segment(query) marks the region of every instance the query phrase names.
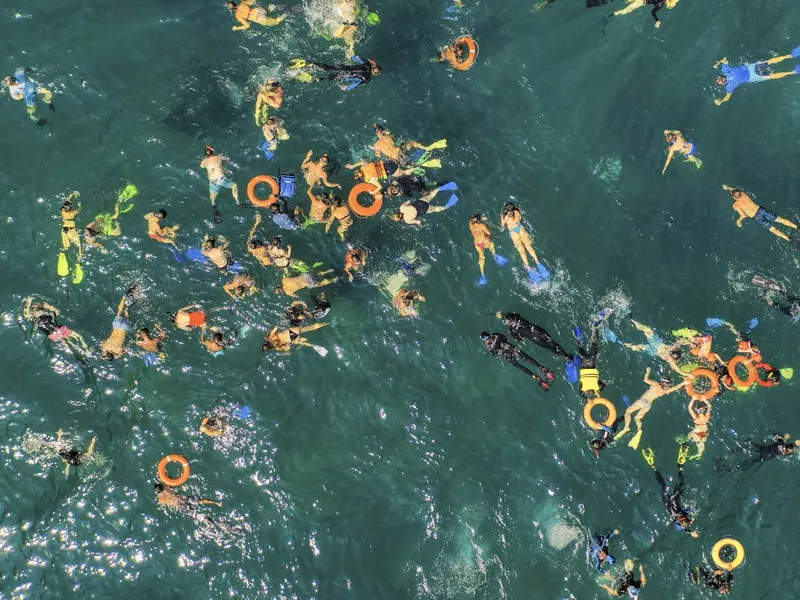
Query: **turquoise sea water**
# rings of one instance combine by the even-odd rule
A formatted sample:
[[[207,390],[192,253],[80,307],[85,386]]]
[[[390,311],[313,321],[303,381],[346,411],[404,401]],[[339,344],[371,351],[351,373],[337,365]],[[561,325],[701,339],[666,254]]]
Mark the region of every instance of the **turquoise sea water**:
[[[791,219],[798,219],[793,171],[800,107],[796,77],[740,89],[729,104],[714,106],[714,60],[756,60],[792,50],[800,16],[792,3],[679,3],[657,31],[645,9],[611,23],[601,37],[605,8],[587,10],[580,1],[560,0],[539,13],[528,2],[466,2],[464,9],[446,14],[446,3],[390,0],[371,6],[382,18],[358,46],[359,54],[381,62],[385,73],[364,89],[343,96],[334,86],[287,83],[283,117],[292,136],[266,164],[251,112],[258,86],[295,56],[340,63],[342,49],[311,32],[303,17],[274,28],[236,32],[221,2],[67,2],[29,2],[0,8],[4,74],[26,65],[55,94],[56,114],[39,107],[50,123],[38,129],[6,94],[0,108],[5,143],[0,173],[4,191],[0,280],[0,424],[0,598],[129,598],[578,599],[606,597],[585,559],[588,533],[617,527],[623,531],[612,547],[615,557],[641,559],[648,577],[645,598],[694,598],[704,593],[685,582],[685,566],[707,559],[714,540],[729,534],[745,544],[748,561],[736,574],[734,597],[797,596],[791,551],[800,535],[793,513],[795,458],[720,478],[713,460],[747,438],[765,439],[774,431],[800,433],[794,386],[727,395],[716,401],[706,456],[687,466],[685,498],[697,516],[700,540],[677,533],[669,523],[652,472],[625,443],[594,458],[578,392],[560,378],[548,394],[485,352],[476,334],[503,329],[490,311],[517,311],[543,325],[569,350],[573,325],[586,324],[601,307],[618,307],[611,326],[626,342],[642,339],[620,315],[628,305],[636,318],[665,332],[716,316],[742,326],[756,315],[755,338],[772,364],[800,368],[793,323],[764,304],[748,282],[754,272],[781,279],[797,291],[797,252],[750,221],[737,230],[724,184],[744,186],[764,205]],[[384,217],[356,222],[350,240],[368,249],[372,277],[398,269],[392,258],[414,248],[432,269],[413,283],[428,297],[419,320],[401,320],[378,289],[363,279],[327,288],[337,325],[308,335],[331,352],[325,359],[303,348],[285,357],[261,355],[261,338],[279,319],[285,300],[270,294],[278,276],[253,264],[243,246],[254,215],[220,194],[224,223],[214,226],[199,162],[205,143],[230,156],[240,191],[254,174],[295,171],[310,147],[343,163],[364,155],[377,119],[403,138],[450,141],[438,181],[458,180],[462,201],[452,210],[427,217],[423,229],[399,227]],[[251,327],[223,357],[211,358],[192,334],[170,330],[164,367],[147,369],[138,358],[82,364],[21,322],[22,298],[37,293],[63,310],[62,320],[96,344],[108,335],[119,296],[138,279],[149,295],[131,314],[136,327],[149,326],[190,301],[220,309],[211,318],[227,332]],[[213,231],[233,240],[235,255],[256,275],[263,294],[234,306],[224,294],[219,273],[183,267],[147,236],[143,214],[164,206],[186,245]],[[109,255],[87,250],[83,285],[56,277],[61,200],[71,189],[82,191],[80,223],[112,207],[117,193],[128,182],[139,186],[135,209],[122,217],[123,237],[106,241]],[[178,452],[192,460],[192,478],[180,491],[222,501],[204,512],[243,529],[239,538],[214,538],[188,517],[159,509],[151,492],[160,458]],[[531,292],[507,235],[497,229],[500,208],[511,196],[524,212],[539,252],[555,273],[551,288]],[[645,438],[666,477],[674,475],[675,437],[690,430],[684,393],[660,400],[645,421]],[[603,343],[599,365],[617,407],[643,393],[642,374],[652,360]],[[488,287],[475,287],[478,271],[466,221],[476,211],[490,215],[500,253],[512,260],[503,270],[487,263]],[[37,450],[38,435],[52,438],[60,427],[82,448],[96,434],[99,460],[66,476],[60,463]],[[299,257],[341,267],[345,244],[315,228],[282,235]],[[478,65],[464,74],[430,62],[440,47],[467,31],[482,45]],[[199,420],[217,406],[229,411],[246,404],[253,412],[231,435],[212,440],[197,432]],[[680,129],[697,144],[703,169],[676,161],[662,178],[666,129]],[[726,357],[734,353],[734,338],[721,332],[714,348]],[[541,350],[526,349],[557,372],[561,363]],[[330,179],[348,184],[344,168]]]

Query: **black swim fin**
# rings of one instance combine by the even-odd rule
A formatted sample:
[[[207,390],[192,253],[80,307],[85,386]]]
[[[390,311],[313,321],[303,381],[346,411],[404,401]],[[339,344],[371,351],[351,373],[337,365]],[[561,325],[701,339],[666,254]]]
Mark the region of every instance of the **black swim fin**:
[[[221,223],[223,219],[221,213],[215,203],[213,206],[212,204],[213,219],[215,224],[219,224]]]
[[[759,275],[754,275],[751,282],[753,286],[754,285],[766,289],[775,291],[780,293],[785,294],[786,292],[785,288],[779,283],[761,276]]]

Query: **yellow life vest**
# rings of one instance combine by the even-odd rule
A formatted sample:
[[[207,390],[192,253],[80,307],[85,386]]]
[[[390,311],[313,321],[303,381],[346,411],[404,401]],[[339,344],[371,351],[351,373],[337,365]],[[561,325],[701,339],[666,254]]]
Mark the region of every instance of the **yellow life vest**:
[[[600,374],[598,369],[580,369],[579,374],[579,379],[581,391],[582,393],[591,392],[595,392],[599,394],[600,390],[599,383]]]

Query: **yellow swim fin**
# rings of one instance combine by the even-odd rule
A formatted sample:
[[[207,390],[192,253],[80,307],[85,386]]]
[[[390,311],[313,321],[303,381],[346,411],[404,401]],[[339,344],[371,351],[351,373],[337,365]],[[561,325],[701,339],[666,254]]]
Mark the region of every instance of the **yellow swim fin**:
[[[57,272],[60,277],[66,277],[69,273],[69,267],[66,255],[63,251],[59,254],[58,259]]]
[[[682,329],[673,330],[671,334],[678,338],[692,339],[698,337],[702,335],[699,331],[689,328],[680,328]]]
[[[125,202],[133,197],[138,194],[138,189],[135,185],[129,184],[119,193],[118,199],[119,202]]]
[[[682,444],[679,449],[677,461],[677,465],[683,465],[688,457],[690,449],[687,444]]]
[[[295,58],[297,59],[292,59],[289,63],[288,68],[291,69],[299,69],[304,67],[307,66],[307,61],[303,59]]]
[[[792,368],[781,368],[779,370],[781,374],[782,378],[789,380],[793,378],[794,373],[794,369]]]
[[[650,448],[646,448],[642,450],[642,454],[644,459],[651,468],[655,468],[655,458],[654,451]]]
[[[80,263],[76,263],[75,265],[72,282],[75,284],[79,284],[83,281],[84,277],[84,272]]]
[[[313,81],[313,77],[310,73],[304,72],[299,72],[295,77],[295,79],[301,82],[303,82],[308,83]]]
[[[629,442],[628,444],[632,449],[637,450],[639,446],[641,439],[642,435],[642,431],[640,429],[633,437]]]
[[[440,149],[448,147],[447,146],[447,140],[445,139],[441,139],[426,147],[425,150],[428,151],[436,149]]]
[[[431,159],[419,165],[419,167],[435,169],[441,168],[442,164],[440,159]]]

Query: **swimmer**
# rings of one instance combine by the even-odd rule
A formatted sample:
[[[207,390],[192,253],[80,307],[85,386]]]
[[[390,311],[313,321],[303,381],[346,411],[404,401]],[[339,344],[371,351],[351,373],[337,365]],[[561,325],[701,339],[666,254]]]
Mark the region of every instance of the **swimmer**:
[[[393,300],[394,305],[402,317],[410,317],[417,318],[419,315],[416,306],[417,301],[422,302],[426,302],[426,298],[417,290],[408,290],[404,288],[398,291]]]
[[[594,568],[602,574],[604,571],[603,566],[606,562],[610,565],[615,565],[616,559],[609,554],[609,543],[611,538],[615,535],[619,535],[619,530],[615,529],[614,531],[606,533],[602,535],[594,535],[590,541],[590,545],[589,554]]]
[[[309,150],[304,160],[301,165],[301,169],[303,170],[305,179],[310,189],[313,189],[315,186],[322,185],[328,188],[336,188],[341,189],[341,185],[329,182],[327,170],[329,167],[329,157],[327,153],[323,153],[317,162],[312,161],[313,150]]]
[[[620,16],[628,14],[637,9],[647,6],[652,6],[651,14],[655,21],[655,26],[660,29],[661,23],[657,15],[657,12],[666,6],[669,10],[677,6],[678,0],[627,0],[628,5],[626,8],[615,11],[612,15],[615,16]]]
[[[179,229],[178,225],[167,227],[162,225],[161,221],[167,217],[167,212],[162,208],[156,212],[147,214],[144,217],[148,225],[148,236],[158,242],[173,246],[177,248],[175,241],[176,234]]]
[[[507,313],[497,312],[496,315],[508,329],[510,334],[518,341],[528,339],[538,346],[566,359],[568,362],[574,358],[566,352],[552,337],[545,329],[534,323],[528,321],[516,313]]]
[[[309,308],[303,301],[295,301],[286,309],[284,313],[291,326],[298,326],[304,321],[311,319],[321,319],[328,315],[331,309],[331,305],[326,295],[323,291],[315,300],[313,308]]]
[[[212,335],[208,338],[205,337],[206,328],[202,328],[200,334],[200,343],[215,357],[223,355],[228,346],[228,344],[221,332],[212,330]]]
[[[318,279],[310,271],[297,276],[283,278],[280,286],[276,287],[273,291],[277,294],[285,294],[291,297],[296,297],[298,291],[305,289],[309,289],[327,286],[338,281],[337,277]],[[323,277],[328,274],[333,273],[332,269],[315,273],[318,276]]]
[[[682,445],[679,452],[678,461],[678,478],[675,487],[670,491],[663,477],[657,470],[655,466],[655,456],[653,450],[649,448],[642,450],[642,454],[649,466],[653,469],[656,479],[662,490],[662,498],[669,513],[672,522],[678,530],[688,533],[694,538],[699,538],[699,533],[692,530],[695,521],[688,511],[681,506],[680,497],[684,490],[684,478],[683,465],[689,450],[687,445]]]
[[[782,78],[799,73],[800,69],[797,67],[793,70],[784,72],[774,73],[771,66],[792,58],[800,58],[800,47],[797,47],[789,54],[762,61],[735,66],[731,66],[726,58],[721,59],[715,63],[714,68],[722,67],[722,74],[716,80],[716,84],[725,87],[726,95],[722,98],[714,100],[715,104],[719,105],[730,100],[735,89],[744,84],[761,82],[769,80]]]
[[[484,216],[480,214],[474,214],[469,221],[469,229],[473,239],[473,243],[478,256],[478,262],[481,275],[480,283],[485,282],[485,251],[488,249],[498,264],[504,264],[501,260],[507,260],[502,257],[499,260],[494,243],[492,238],[492,234],[488,226],[488,219]]]
[[[632,598],[637,598],[641,590],[647,583],[646,577],[642,565],[639,565],[639,579],[637,580],[634,575],[634,561],[627,559],[624,566],[625,572],[622,578],[615,582],[613,586],[601,583],[601,587],[607,591],[612,596],[618,596],[627,595]]]
[[[56,317],[60,316],[60,311],[55,307],[47,303],[39,301],[34,302],[34,296],[26,298],[26,304],[23,310],[23,316],[43,333],[52,341],[57,343],[62,342],[73,352],[87,355],[91,353],[91,349],[80,334],[57,322]]]
[[[395,222],[403,222],[410,225],[416,225],[421,227],[423,224],[418,218],[430,213],[431,214],[441,212],[451,207],[456,203],[451,199],[445,206],[432,206],[430,203],[440,190],[441,186],[436,188],[421,198],[414,200],[409,200],[401,204],[397,213],[390,215],[390,219]]]
[[[327,191],[319,195],[315,194],[310,188],[307,191],[307,195],[310,201],[310,210],[308,218],[311,223],[325,223],[327,218],[327,214],[331,207],[332,197]]]
[[[278,81],[267,80],[259,90],[256,100],[256,105],[255,112],[259,113],[267,109],[262,105],[278,110],[282,107],[284,99],[284,90]]]
[[[696,148],[695,142],[687,141],[681,132],[677,130],[665,130],[664,133],[666,141],[668,145],[668,155],[662,173],[663,176],[676,152],[685,156],[685,162],[692,162],[699,169],[702,165],[702,161],[695,156]]]
[[[614,441],[614,437],[618,426],[623,420],[623,417],[618,417],[610,427],[605,425],[604,423],[599,423],[603,431],[602,435],[599,439],[591,440],[590,445],[595,453],[596,458],[600,459],[600,452],[608,447]]]
[[[709,425],[712,413],[712,405],[710,401],[692,398],[688,406],[688,411],[694,422],[694,426],[687,439],[696,444],[697,451],[695,455],[688,457],[691,460],[697,460],[701,458],[704,452],[707,438],[709,434]]]
[[[695,585],[703,585],[712,590],[718,591],[722,594],[726,595],[730,593],[733,577],[733,573],[729,571],[719,568],[713,570],[709,569],[702,565],[697,565],[687,573],[688,577],[691,583]]]
[[[271,17],[267,15],[274,10],[273,5],[268,5],[267,9],[255,6],[256,0],[242,0],[238,5],[234,2],[230,1],[226,3],[226,7],[234,14],[236,19],[240,24],[232,27],[233,30],[243,30],[249,28],[251,22],[264,26],[274,26],[280,24],[287,16],[285,13],[276,17]]]
[[[505,335],[497,333],[491,335],[485,331],[480,334],[481,341],[482,339],[486,348],[494,357],[499,358],[508,362],[528,376],[534,379],[544,391],[548,391],[550,387],[549,381],[553,381],[554,377],[553,373],[517,347],[510,343]],[[530,370],[520,363],[520,359],[527,361],[541,371],[544,379]]]
[[[223,167],[224,162],[230,160],[227,156],[217,155],[212,147],[206,145],[205,150],[205,156],[200,163],[200,167],[206,169],[209,183],[209,191],[215,223],[220,223],[222,219],[221,215],[216,205],[216,200],[219,193],[223,188],[229,188],[237,205],[241,205],[238,195],[238,187],[226,173]]]
[[[255,280],[252,276],[244,274],[236,274],[233,279],[233,280],[223,286],[224,291],[234,300],[239,300],[253,294],[257,293],[257,289]]]
[[[154,484],[154,490],[158,504],[169,509],[173,509],[188,515],[201,525],[205,525],[218,530],[227,535],[232,536],[240,534],[239,530],[229,524],[218,521],[207,515],[202,514],[198,510],[201,505],[214,505],[218,507],[222,507],[221,503],[215,500],[205,499],[179,494],[160,483]]]
[[[658,381],[650,379],[651,370],[648,366],[644,378],[644,382],[649,386],[643,395],[627,408],[624,414],[624,428],[613,437],[616,440],[620,439],[630,432],[631,419],[633,418],[636,424],[638,430],[629,445],[637,450],[641,437],[643,419],[651,409],[654,402],[658,399],[673,393],[686,386],[690,381],[684,380],[680,385],[672,386],[668,378]]]
[[[38,95],[42,95],[44,101],[48,106],[51,111],[55,112],[55,107],[52,101],[52,92],[30,80],[26,74],[27,70],[18,69],[13,77],[7,77],[3,80],[3,84],[9,89],[10,96],[15,100],[25,100],[28,114],[30,119],[41,125],[46,124],[46,120],[37,118],[35,113],[37,109]]]
[[[790,238],[789,236],[775,227],[775,223],[781,224],[795,230],[798,228],[796,224],[756,204],[749,194],[745,193],[743,190],[726,185],[722,185],[723,189],[730,192],[734,202],[732,208],[739,216],[736,222],[737,226],[741,228],[742,224],[745,219],[751,218],[775,235],[780,238],[790,242],[797,247],[798,243]]]
[[[100,347],[101,353],[101,358],[108,361],[112,361],[120,358],[126,354],[125,343],[127,334],[130,330],[132,325],[129,319],[129,310],[134,302],[134,294],[139,284],[134,284],[126,293],[122,298],[118,305],[117,312],[112,324],[112,333],[106,340],[102,342]]]
[[[272,266],[272,261],[270,257],[268,245],[265,245],[262,241],[255,238],[256,231],[262,219],[261,214],[256,214],[254,225],[249,234],[247,242],[247,247],[248,251],[262,266],[267,267]]]
[[[321,63],[310,63],[300,59],[296,59],[289,64],[289,69],[299,72],[295,77],[306,82],[329,80],[327,81],[336,81],[342,91],[351,91],[360,86],[370,83],[373,78],[381,75],[382,70],[379,64],[371,59],[363,61],[357,57],[352,57],[356,64],[345,64],[329,65]]]
[[[385,191],[390,197],[404,197],[411,198],[417,195],[423,195],[429,192],[427,185],[423,178],[417,175],[399,175],[390,179]]]
[[[364,250],[353,248],[349,248],[345,254],[345,261],[344,272],[348,275],[349,281],[353,282],[354,278],[353,273],[359,273],[363,271],[363,269],[367,262],[367,252]]]
[[[282,229],[289,230],[295,230],[300,226],[298,217],[302,215],[302,210],[298,207],[293,211],[292,215],[288,214],[288,204],[285,198],[280,197],[276,202],[272,203],[269,207],[272,220],[276,225]]]
[[[682,355],[677,347],[686,343],[680,342],[671,346],[664,343],[664,340],[650,327],[641,323],[630,317],[630,319],[636,329],[642,332],[647,340],[647,344],[637,344],[623,343],[623,346],[633,351],[640,352],[645,352],[664,361],[677,373],[684,375],[679,366],[676,360]]]
[[[234,262],[232,257],[228,251],[231,242],[225,238],[219,235],[222,244],[218,245],[216,237],[207,234],[204,238],[201,247],[202,254],[218,269],[224,271],[228,269]]]
[[[401,146],[397,141],[392,132],[374,122],[373,126],[377,139],[372,148],[377,158],[383,158],[401,165],[405,165],[410,162],[407,153],[410,150],[428,151],[428,147],[415,140],[407,142]],[[437,143],[432,146],[437,146]]]
[[[351,59],[355,54],[355,40],[358,33],[358,0],[339,0],[336,4],[335,10],[338,17],[341,21],[341,25],[332,32],[332,37],[342,39],[346,45],[346,58]]]
[[[259,147],[264,152],[267,159],[271,159],[277,149],[278,142],[291,139],[285,127],[283,120],[273,116],[268,118],[265,122],[262,128],[262,132],[265,138],[265,142]]]
[[[154,330],[156,334],[152,334],[149,329],[145,328],[139,329],[136,334],[136,345],[142,349],[145,353],[153,355],[163,360],[167,357],[163,351],[162,344],[166,337],[166,333],[161,325],[157,323]]]
[[[352,164],[346,164],[344,168],[354,169],[354,179],[357,181],[363,181],[371,184],[380,190],[385,182],[391,177],[396,175],[403,176],[413,173],[414,167],[404,170],[400,169],[399,163],[389,160],[380,160],[375,162],[362,161]]]
[[[222,435],[228,430],[228,420],[221,416],[212,415],[204,418],[201,423],[199,430],[206,435],[210,437],[216,437]]]
[[[767,444],[758,444],[748,440],[749,448],[752,452],[751,457],[737,464],[735,467],[741,470],[746,470],[755,465],[758,466],[769,460],[780,457],[785,457],[795,455],[800,445],[800,440],[791,441],[789,433],[781,435],[775,433],[772,438],[772,442]],[[718,463],[716,468],[718,472],[723,470]]]
[[[98,217],[87,225],[84,231],[84,241],[89,246],[95,247],[103,253],[108,252],[98,240],[99,235],[112,236],[120,236],[122,232],[119,221],[120,212],[120,208],[125,199],[121,196],[116,202],[114,212],[110,215],[106,214],[107,218],[102,220]]]
[[[58,450],[58,455],[65,464],[65,476],[69,476],[71,466],[81,466],[86,464],[93,459],[97,438],[95,435],[91,440],[85,453],[75,448],[65,449]],[[55,445],[56,449],[62,445],[63,430],[59,429],[57,433],[57,437]]]
[[[526,269],[530,273],[532,270],[528,258],[528,254],[532,257],[537,266],[541,263],[533,247],[530,236],[522,224],[522,215],[520,210],[510,202],[506,202],[501,212],[501,229],[507,229],[513,243],[521,258]]]
[[[206,314],[199,305],[193,304],[182,308],[176,313],[169,313],[170,319],[179,330],[189,331],[196,328],[203,328],[207,327]]]
[[[73,278],[73,283],[80,283],[83,278],[83,270],[81,264],[83,251],[75,220],[77,216],[82,210],[82,206],[80,203],[76,209],[72,203],[72,199],[80,196],[80,192],[72,191],[62,205],[60,211],[62,220],[61,235],[61,250],[58,261],[58,272],[60,276],[65,276],[69,273],[69,269],[66,256],[66,252],[73,244],[77,249],[77,260],[75,264]]]
[[[580,394],[587,399],[597,398],[601,397],[601,393],[606,384],[600,378],[599,370],[596,367],[597,363],[598,347],[598,328],[603,319],[601,318],[595,321],[592,328],[592,333],[588,347],[578,346],[578,353],[581,359],[581,367],[579,370],[579,376]]]
[[[310,325],[293,327],[281,330],[277,325],[268,333],[262,345],[262,351],[267,352],[270,350],[287,353],[291,351],[291,346],[301,346],[321,348],[311,343],[301,335],[304,333],[320,329],[330,324],[328,323],[315,323]]]
[[[762,288],[766,291],[761,295],[768,305],[773,307],[783,314],[795,318],[800,317],[800,297],[796,296],[787,292],[784,286],[776,281],[770,280],[758,275],[753,275],[752,284]],[[775,301],[773,292],[782,298],[781,302]]]
[[[329,233],[328,232],[335,221],[339,221],[337,232],[343,242],[347,230],[353,225],[353,221],[349,208],[340,197],[336,196],[332,202],[330,215],[327,220],[325,227],[325,233]]]

